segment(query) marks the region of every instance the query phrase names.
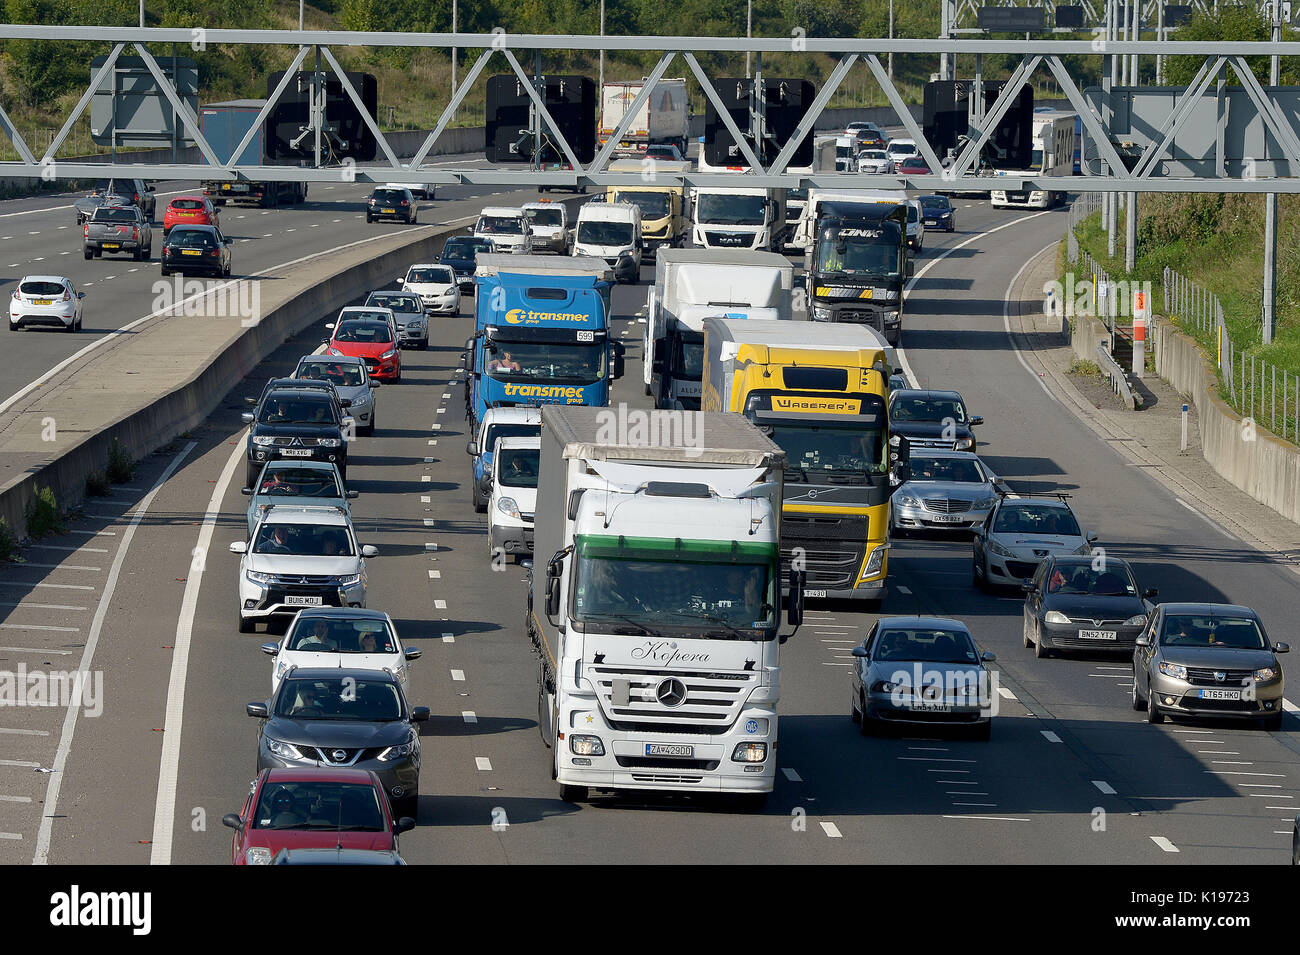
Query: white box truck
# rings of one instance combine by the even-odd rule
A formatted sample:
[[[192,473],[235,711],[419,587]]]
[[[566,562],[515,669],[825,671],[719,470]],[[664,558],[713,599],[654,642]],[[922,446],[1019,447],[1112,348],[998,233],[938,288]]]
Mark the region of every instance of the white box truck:
[[[583,801],[592,789],[731,793],[760,809],[775,783],[781,643],[780,516],[785,453],[741,415],[548,405],[543,407],[534,566],[525,627],[540,658],[538,705],[539,734],[552,751],[554,776],[566,801]],[[794,574],[785,617],[796,628],[802,619],[802,580]]]
[[[706,249],[662,250],[657,261],[655,284],[648,296],[645,330],[643,372],[647,395],[655,397],[656,407],[681,410],[699,410],[703,359],[703,321],[710,316],[753,319],[788,320],[792,318],[793,265],[785,256],[773,253]]]
[[[738,182],[736,186],[697,186],[692,189],[692,244],[697,247],[742,250],[777,251],[783,247],[786,233],[786,188],[745,187]]]
[[[616,155],[644,155],[648,144],[675,144],[684,158],[687,154],[689,107],[685,78],[660,79],[626,129],[615,151]],[[602,147],[614,132],[647,81],[643,78],[639,81],[625,81],[605,82],[601,92],[601,114],[597,140]]]

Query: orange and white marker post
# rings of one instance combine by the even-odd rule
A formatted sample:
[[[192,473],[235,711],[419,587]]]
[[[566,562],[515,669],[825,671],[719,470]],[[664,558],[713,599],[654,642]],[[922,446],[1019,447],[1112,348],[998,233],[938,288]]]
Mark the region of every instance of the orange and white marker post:
[[[1142,378],[1145,366],[1146,334],[1149,303],[1146,293],[1140,290],[1133,293],[1133,336],[1132,373],[1135,378]]]

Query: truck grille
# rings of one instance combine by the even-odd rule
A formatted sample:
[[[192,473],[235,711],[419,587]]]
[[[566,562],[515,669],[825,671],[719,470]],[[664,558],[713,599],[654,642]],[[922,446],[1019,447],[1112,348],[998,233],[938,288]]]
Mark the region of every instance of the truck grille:
[[[757,673],[726,674],[685,671],[666,671],[592,666],[588,668],[607,718],[613,723],[644,729],[661,727],[670,732],[702,732],[724,733],[734,724],[750,690],[760,680]],[[656,689],[667,679],[678,679],[686,686],[684,702],[676,706],[667,706],[656,698]],[[614,684],[615,680],[625,680],[629,683],[627,703],[614,703]]]
[[[879,310],[860,308],[832,309],[833,321],[839,323],[867,325],[878,331],[883,330],[883,317]]]
[[[747,249],[752,247],[756,237],[756,234],[744,233],[712,232],[705,231],[707,245],[728,248],[742,248]]]
[[[939,498],[922,499],[924,507],[929,510],[941,513],[961,513],[969,511],[972,505],[971,501]]]
[[[918,436],[916,437],[908,437],[909,447],[914,448],[949,450],[956,450],[956,440],[945,440],[941,438],[935,438]]]
[[[869,521],[864,517],[792,517],[783,515],[781,540],[782,580],[787,580],[796,547],[802,548],[808,587],[815,589],[850,589],[854,587],[865,557]]]

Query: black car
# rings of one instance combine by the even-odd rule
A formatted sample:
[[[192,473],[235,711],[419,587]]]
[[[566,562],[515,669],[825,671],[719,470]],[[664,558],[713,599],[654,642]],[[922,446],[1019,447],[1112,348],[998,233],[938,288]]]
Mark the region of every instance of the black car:
[[[329,394],[335,399],[340,420],[345,416],[351,404],[350,400],[340,398],[333,382],[327,379],[287,377],[269,379],[258,398],[246,396],[244,400],[246,404],[256,408],[270,392],[286,388],[316,390]]]
[[[392,801],[394,815],[416,817],[421,753],[417,723],[428,721],[429,708],[409,706],[401,685],[390,671],[337,668],[293,668],[284,676],[271,700],[246,704],[246,715],[262,719],[257,762],[258,770],[282,768],[341,767],[374,771]]]
[[[936,194],[919,196],[923,225],[928,229],[933,229],[951,232],[955,232],[955,209],[948,197]]]
[[[253,412],[244,413],[242,419],[251,425],[248,436],[245,486],[252,487],[265,463],[270,460],[302,459],[332,462],[338,466],[340,477],[346,479],[347,451],[346,435],[352,433],[352,418],[339,416],[338,397],[310,387],[301,387],[302,382],[294,380],[293,386],[268,390]]]
[[[367,200],[366,219],[368,223],[380,219],[391,219],[413,224],[417,223],[417,211],[416,202],[410,190],[403,188],[377,187]]]
[[[1039,566],[1031,582],[1023,585],[1025,593],[1023,635],[1024,647],[1034,647],[1036,657],[1048,656],[1053,650],[1118,650],[1131,652],[1154,606],[1149,602],[1159,594],[1155,589],[1141,590],[1127,561],[1107,555],[1103,558],[1081,555],[1056,555],[1047,557]]]
[[[168,277],[172,272],[187,273],[203,273],[219,276],[229,276],[231,271],[231,254],[230,250],[233,240],[225,237],[217,227],[204,225],[174,226],[162,246],[161,265],[161,274]]]
[[[897,445],[900,435],[907,438],[912,448],[932,448],[975,452],[977,443],[971,428],[983,423],[983,417],[969,415],[961,395],[954,391],[946,391],[915,389],[900,389],[891,392],[889,403],[891,443]]]
[[[466,236],[447,238],[438,260],[439,264],[452,267],[461,293],[473,293],[475,287],[474,278],[477,254],[494,252],[492,241]]]

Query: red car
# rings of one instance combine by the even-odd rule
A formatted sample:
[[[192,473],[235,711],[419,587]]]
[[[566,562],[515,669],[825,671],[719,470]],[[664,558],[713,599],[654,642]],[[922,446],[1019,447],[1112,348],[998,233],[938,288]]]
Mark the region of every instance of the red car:
[[[931,171],[926,162],[918,156],[910,156],[904,158],[897,163],[896,167],[896,171],[901,174],[910,175],[929,175]]]
[[[363,319],[349,319],[325,327],[334,329],[331,338],[322,340],[328,347],[327,353],[331,355],[364,358],[369,376],[384,381],[401,382],[401,350],[394,338],[392,326],[386,322]]]
[[[346,768],[304,768],[300,769],[263,769],[255,780],[240,814],[228,813],[221,822],[235,832],[232,843],[232,863],[236,865],[268,865],[282,849],[332,848],[397,851],[399,834],[415,827],[415,820],[409,817],[394,819],[391,806],[379,778],[373,772]]]
[[[163,222],[163,230],[164,238],[175,225],[209,225],[219,228],[219,212],[208,198],[194,195],[177,197],[170,202],[165,212]]]

